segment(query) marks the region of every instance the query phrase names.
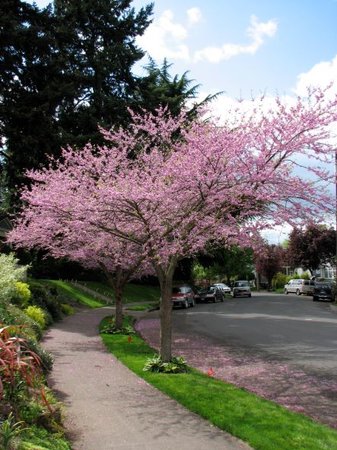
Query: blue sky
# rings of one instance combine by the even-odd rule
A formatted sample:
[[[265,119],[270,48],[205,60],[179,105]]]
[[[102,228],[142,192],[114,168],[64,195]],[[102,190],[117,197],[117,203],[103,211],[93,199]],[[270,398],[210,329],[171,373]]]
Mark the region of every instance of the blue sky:
[[[337,0],[238,0],[234,1],[224,0],[156,0],[154,4],[154,20],[143,38],[139,40],[139,45],[148,52],[159,64],[165,56],[173,64],[172,74],[181,74],[189,70],[189,77],[199,84],[201,93],[210,93],[225,91],[226,95],[236,98],[249,98],[266,92],[271,95],[278,94],[292,94],[304,84],[326,84],[329,78],[337,78]],[[136,9],[150,2],[142,0],[136,0],[132,3]],[[39,0],[36,5],[45,6],[49,1]]]

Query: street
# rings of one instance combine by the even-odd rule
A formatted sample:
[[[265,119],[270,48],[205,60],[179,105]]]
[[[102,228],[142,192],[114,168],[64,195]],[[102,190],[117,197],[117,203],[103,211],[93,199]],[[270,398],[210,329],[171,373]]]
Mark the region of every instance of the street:
[[[226,298],[225,303],[207,304],[199,304],[193,309],[174,311],[174,329],[179,332],[188,331],[211,339],[216,342],[247,353],[257,353],[264,358],[284,361],[292,366],[304,369],[307,372],[334,378],[337,370],[337,309],[333,310],[329,303],[313,302],[312,297],[267,293],[253,293],[251,298]]]

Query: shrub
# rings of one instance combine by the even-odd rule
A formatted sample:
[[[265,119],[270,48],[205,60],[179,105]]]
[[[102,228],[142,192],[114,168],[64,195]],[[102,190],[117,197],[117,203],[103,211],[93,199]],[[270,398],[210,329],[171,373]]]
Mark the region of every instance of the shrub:
[[[135,331],[132,325],[129,321],[128,317],[124,317],[123,320],[123,327],[119,329],[116,328],[115,321],[115,317],[109,317],[111,318],[106,318],[102,324],[100,330],[101,333],[110,334],[124,334],[126,335],[135,334]]]
[[[16,282],[25,280],[28,266],[19,266],[18,261],[13,254],[8,255],[0,254],[0,301],[5,302],[9,302],[17,296]]]
[[[40,284],[32,282],[30,285],[32,296],[30,300],[30,304],[38,306],[47,311],[50,315],[54,321],[60,320],[62,317],[61,304],[58,299],[57,294],[56,294],[46,287],[45,287]]]
[[[13,296],[11,300],[14,303],[24,306],[24,307],[28,305],[29,300],[31,296],[31,293],[28,284],[20,281],[15,282],[15,290],[17,292]]]
[[[17,398],[17,390],[29,385],[32,385],[35,379],[40,376],[41,361],[37,354],[29,349],[26,339],[16,336],[11,336],[9,326],[4,327],[0,328],[0,372],[4,391],[7,395],[7,399],[10,400]]]
[[[61,305],[61,309],[62,313],[66,315],[70,315],[74,314],[75,311],[73,307],[70,305],[66,303],[62,303]]]
[[[37,306],[29,306],[28,308],[23,311],[27,314],[28,318],[29,317],[35,321],[41,328],[41,329],[45,329],[46,325],[46,317],[43,309]]]
[[[20,336],[25,337],[36,338],[34,339],[40,340],[42,336],[42,331],[40,326],[31,318],[23,311],[19,308],[13,305],[7,305],[7,319],[5,323],[8,325],[22,326],[20,330]]]
[[[38,356],[41,362],[41,366],[45,374],[52,370],[53,363],[53,359],[52,355],[41,346],[36,340],[27,338],[27,344],[28,348]]]
[[[184,373],[188,372],[188,367],[183,357],[174,357],[168,362],[163,362],[160,355],[154,355],[153,357],[148,359],[145,365],[143,370],[152,372],[161,373]]]
[[[283,288],[285,284],[289,281],[289,276],[288,276],[283,273],[278,272],[273,278],[272,283],[272,287],[275,289]]]
[[[2,422],[0,428],[0,439],[1,449],[5,450],[9,450],[14,447],[12,445],[17,438],[24,430],[22,427],[23,423],[22,421],[16,423],[14,415],[10,413],[7,419]]]

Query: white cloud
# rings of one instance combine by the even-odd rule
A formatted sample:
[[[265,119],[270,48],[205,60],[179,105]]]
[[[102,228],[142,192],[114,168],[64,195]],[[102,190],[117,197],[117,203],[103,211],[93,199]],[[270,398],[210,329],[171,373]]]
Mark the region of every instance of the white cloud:
[[[242,54],[255,54],[264,42],[264,37],[273,37],[277,30],[277,22],[272,19],[266,22],[259,22],[257,17],[253,15],[250,20],[250,25],[247,30],[247,34],[251,39],[251,43],[244,45],[240,44],[226,43],[219,47],[207,47],[194,53],[194,61],[207,61],[213,63],[218,63],[224,60],[228,60],[235,56]]]
[[[198,23],[202,19],[202,15],[200,9],[196,7],[194,7],[187,10],[188,23],[192,25]]]
[[[217,63],[223,60],[227,60],[241,54],[255,54],[264,42],[266,37],[270,37],[274,36],[277,30],[277,24],[275,20],[270,20],[266,22],[259,22],[256,16],[251,16],[247,34],[251,41],[248,45],[226,43],[219,47],[206,47],[200,50],[196,50],[192,59],[191,50],[187,44],[189,27],[194,26],[201,21],[202,17],[201,10],[195,6],[186,11],[187,17],[186,24],[182,24],[175,21],[174,15],[171,10],[165,10],[162,15],[151,24],[146,31],[143,36],[137,38],[137,42],[140,47],[149,53],[151,57],[157,60],[161,60],[164,58],[181,60],[190,62],[207,61],[213,63]]]
[[[190,54],[188,46],[184,42],[189,34],[185,26],[174,21],[174,16],[171,10],[165,10],[162,15],[149,26],[143,36],[137,38],[137,44],[143,49],[148,52],[151,57],[158,60],[161,60],[165,58],[172,59],[186,60],[187,62],[190,58]]]
[[[308,72],[302,73],[297,77],[297,82],[295,88],[293,89],[294,93],[298,95],[305,96],[307,91],[307,87],[320,87],[324,88],[331,82],[335,81],[335,86],[330,90],[330,94],[337,93],[337,55],[330,61],[326,61],[320,62],[313,66]]]

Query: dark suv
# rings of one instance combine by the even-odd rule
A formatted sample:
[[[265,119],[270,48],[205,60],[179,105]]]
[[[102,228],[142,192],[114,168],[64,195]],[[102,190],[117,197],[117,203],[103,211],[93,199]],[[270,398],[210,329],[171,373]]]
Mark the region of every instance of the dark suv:
[[[313,292],[313,301],[329,301],[331,302],[335,300],[335,295],[336,287],[334,283],[321,281],[319,282],[315,282],[315,284]]]

